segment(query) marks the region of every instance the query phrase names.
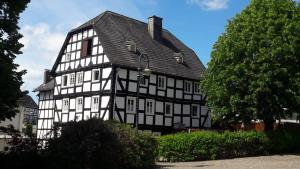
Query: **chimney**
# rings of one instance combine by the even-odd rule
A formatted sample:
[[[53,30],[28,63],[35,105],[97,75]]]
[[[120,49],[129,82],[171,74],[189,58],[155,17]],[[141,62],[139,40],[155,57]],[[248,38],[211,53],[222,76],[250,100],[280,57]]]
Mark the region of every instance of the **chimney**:
[[[46,69],[44,71],[44,79],[43,84],[45,84],[49,82],[50,80],[50,70]]]
[[[158,17],[154,15],[154,16],[149,17],[148,20],[148,31],[153,40],[160,41],[161,41],[162,35],[162,18]]]

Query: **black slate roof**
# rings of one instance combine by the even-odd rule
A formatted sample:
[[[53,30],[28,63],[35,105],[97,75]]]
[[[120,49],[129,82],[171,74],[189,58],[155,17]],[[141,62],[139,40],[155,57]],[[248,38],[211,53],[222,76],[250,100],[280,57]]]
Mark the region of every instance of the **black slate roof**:
[[[17,102],[18,102],[18,104],[22,106],[27,108],[38,109],[38,106],[32,98],[32,97],[28,95],[26,95],[22,96],[21,98],[19,98]]]
[[[163,29],[162,36],[162,41],[159,42],[152,39],[148,32],[147,23],[142,22],[116,13],[109,11],[103,13],[69,32],[69,36],[74,32],[79,30],[85,27],[92,26],[96,31],[100,41],[102,43],[104,51],[111,62],[116,65],[132,67],[133,68],[137,67],[138,61],[138,54],[131,53],[127,50],[126,43],[127,41],[132,40],[136,43],[137,49],[140,53],[147,54],[149,58],[150,68],[153,72],[157,72],[177,76],[194,79],[200,79],[205,70],[206,69],[193,50],[188,47],[167,30]],[[184,64],[179,64],[174,58],[174,52],[181,52],[184,57]],[[53,65],[52,72],[55,71],[57,65]],[[56,63],[57,64],[61,56],[60,54]]]

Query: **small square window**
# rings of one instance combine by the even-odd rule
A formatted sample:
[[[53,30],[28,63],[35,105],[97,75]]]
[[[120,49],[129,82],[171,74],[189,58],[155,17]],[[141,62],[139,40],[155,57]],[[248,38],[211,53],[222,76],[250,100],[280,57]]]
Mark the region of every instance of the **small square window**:
[[[126,112],[129,113],[136,113],[136,106],[135,108],[136,104],[136,99],[133,97],[127,97],[126,108]]]
[[[158,88],[161,89],[165,89],[166,85],[166,77],[160,76],[158,76]]]
[[[93,80],[91,81],[99,81],[100,79],[100,70],[93,70],[93,77],[92,75]]]
[[[148,114],[154,114],[154,100],[146,100],[146,109],[145,113]]]

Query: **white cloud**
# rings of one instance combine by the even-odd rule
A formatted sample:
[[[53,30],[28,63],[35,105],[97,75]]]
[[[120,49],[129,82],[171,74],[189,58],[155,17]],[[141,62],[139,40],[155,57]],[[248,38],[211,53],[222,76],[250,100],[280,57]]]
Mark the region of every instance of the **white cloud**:
[[[208,11],[215,10],[219,10],[228,8],[228,4],[229,0],[187,0],[187,3],[193,5],[194,5],[194,4],[199,6],[204,10],[210,10]]]

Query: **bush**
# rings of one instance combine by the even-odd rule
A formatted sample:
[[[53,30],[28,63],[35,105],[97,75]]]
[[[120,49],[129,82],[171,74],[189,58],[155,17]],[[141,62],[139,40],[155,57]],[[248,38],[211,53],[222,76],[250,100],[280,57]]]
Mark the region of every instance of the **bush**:
[[[212,131],[199,131],[201,132],[187,133],[180,133],[172,135],[168,135],[158,138],[159,142],[159,154],[160,160],[169,161],[183,161],[206,160],[220,159],[229,158],[250,156],[259,155],[263,155],[271,153],[287,153],[291,152],[300,151],[300,133],[289,132],[283,131],[277,131],[265,133],[252,131],[244,132],[231,132],[227,131],[223,133],[220,133]]]
[[[89,119],[91,120],[76,122],[70,122],[63,126],[61,132],[61,136],[58,138],[50,140],[48,145],[44,153],[46,158],[53,162],[49,168],[53,169],[58,168],[70,169],[68,168],[77,169],[87,169],[100,168],[104,169],[119,168],[127,169],[144,168],[150,168],[155,162],[157,142],[151,135],[143,133],[138,133],[129,126],[122,124],[96,119]]]

